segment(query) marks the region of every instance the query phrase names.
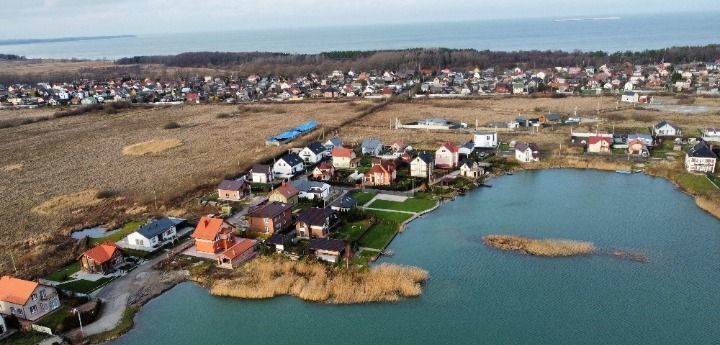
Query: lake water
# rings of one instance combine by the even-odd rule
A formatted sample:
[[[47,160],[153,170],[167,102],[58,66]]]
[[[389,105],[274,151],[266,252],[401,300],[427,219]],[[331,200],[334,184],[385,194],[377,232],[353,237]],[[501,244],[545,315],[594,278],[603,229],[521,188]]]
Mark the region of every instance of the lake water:
[[[554,21],[555,18],[494,20],[467,22],[420,24],[398,24],[363,26],[209,32],[141,35],[131,38],[0,46],[0,53],[16,54],[34,58],[62,58],[115,59],[129,56],[174,54],[191,51],[263,51],[297,53],[313,53],[344,50],[371,50],[427,47],[468,48],[510,51],[535,49],[546,50],[551,49],[595,51],[601,50],[610,52],[720,43],[718,13],[653,14],[626,16],[616,20]],[[117,34],[134,34],[130,31]]]
[[[291,297],[253,301],[214,297],[192,283],[182,284],[146,305],[137,315],[135,328],[113,344],[221,345],[228,344],[472,344],[717,344],[720,332],[720,221],[696,207],[692,199],[676,190],[668,181],[639,174],[623,175],[610,172],[557,170],[519,173],[490,181],[494,188],[481,189],[445,205],[427,217],[415,221],[390,245],[395,255],[385,261],[424,267],[431,276],[421,297],[392,304],[340,306],[312,304]],[[492,233],[520,234],[540,238],[562,238],[591,241],[599,248],[632,250],[647,254],[649,263],[640,263],[604,256],[561,258],[528,257],[489,248],[480,243],[483,235]]]

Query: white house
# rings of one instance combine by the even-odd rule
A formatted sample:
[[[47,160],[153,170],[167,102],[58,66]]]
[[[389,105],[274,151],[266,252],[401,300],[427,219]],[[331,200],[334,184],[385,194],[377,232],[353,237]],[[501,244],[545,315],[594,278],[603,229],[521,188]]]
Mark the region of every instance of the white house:
[[[435,162],[436,166],[444,168],[454,168],[458,166],[459,160],[459,151],[458,147],[453,144],[449,142],[445,142],[441,147],[436,150],[435,155]]]
[[[653,130],[653,134],[657,136],[677,136],[681,135],[681,130],[667,122],[664,120],[654,126]]]
[[[515,146],[515,157],[517,161],[524,162],[535,162],[539,161],[539,150],[538,146],[534,143],[517,143]]]
[[[0,278],[0,314],[5,315],[13,315],[18,318],[30,321],[35,321],[50,313],[54,310],[58,309],[61,305],[57,291],[54,287],[31,281],[24,280],[8,276],[4,276]]]
[[[342,139],[338,136],[334,136],[326,141],[323,145],[330,151],[337,147],[342,147],[343,143]]]
[[[413,159],[410,164],[410,175],[413,177],[417,177],[424,178],[428,179],[432,177],[434,165],[433,155],[423,152]]]
[[[685,167],[688,172],[695,173],[714,173],[717,162],[717,156],[706,142],[701,141],[686,152],[685,163]]]
[[[316,141],[314,141],[305,147],[300,151],[299,156],[303,159],[305,163],[311,164],[315,164],[321,161],[330,155],[330,152],[327,147]]]
[[[705,141],[720,142],[720,128],[705,128],[701,130],[703,134],[703,135],[702,139]]]
[[[625,91],[621,97],[621,101],[623,102],[630,103],[638,103],[640,98],[639,94],[637,92],[629,91]]]
[[[498,143],[498,139],[497,132],[489,131],[479,131],[474,133],[474,140],[475,148],[493,148],[497,147]]]
[[[273,170],[275,177],[282,178],[289,178],[303,171],[304,169],[304,163],[302,159],[297,154],[293,153],[289,153],[276,161],[273,166]]]
[[[136,231],[128,235],[126,239],[127,244],[134,248],[151,251],[167,243],[177,239],[177,226],[184,223],[183,219],[163,217],[149,222],[141,227]]]
[[[266,165],[254,164],[250,171],[250,178],[253,183],[268,183],[274,181],[274,175],[271,167]]]
[[[330,194],[330,190],[331,186],[327,183],[314,181],[304,180],[296,180],[291,183],[299,192],[298,197],[302,199],[315,200],[327,200]]]
[[[465,177],[474,179],[479,177],[484,174],[484,169],[478,165],[478,163],[474,161],[469,159],[465,159],[460,165],[460,175]]]

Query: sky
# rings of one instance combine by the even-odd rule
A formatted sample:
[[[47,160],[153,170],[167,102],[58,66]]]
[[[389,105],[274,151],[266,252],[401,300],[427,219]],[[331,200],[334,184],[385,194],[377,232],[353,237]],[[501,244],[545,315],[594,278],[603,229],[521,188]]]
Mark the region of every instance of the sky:
[[[663,13],[720,11],[720,1],[716,0],[539,0],[363,0],[353,1],[319,0],[124,0],[117,1],[98,0],[14,0],[11,7],[5,6],[0,13],[0,39],[136,34],[171,33],[236,30],[267,29],[290,29],[300,27],[428,22],[442,22],[542,17],[557,18],[634,15],[645,13]]]

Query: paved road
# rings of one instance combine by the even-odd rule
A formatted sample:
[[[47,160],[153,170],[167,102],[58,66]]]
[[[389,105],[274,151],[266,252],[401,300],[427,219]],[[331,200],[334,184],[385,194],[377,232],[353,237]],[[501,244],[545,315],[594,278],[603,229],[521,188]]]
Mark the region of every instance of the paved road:
[[[152,269],[154,265],[164,259],[166,255],[161,255],[146,262],[134,270],[123,277],[116,279],[106,286],[98,293],[97,297],[101,299],[103,303],[101,316],[94,322],[83,327],[85,336],[98,334],[104,332],[114,329],[120,322],[127,306],[129,297],[134,285],[139,286],[143,284],[144,278]]]

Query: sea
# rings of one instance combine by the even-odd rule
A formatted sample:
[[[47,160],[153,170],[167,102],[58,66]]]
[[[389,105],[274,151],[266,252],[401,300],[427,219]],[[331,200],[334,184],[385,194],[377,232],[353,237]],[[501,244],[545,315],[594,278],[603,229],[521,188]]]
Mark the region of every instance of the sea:
[[[705,12],[700,13],[652,14],[589,18],[548,18],[493,20],[461,22],[367,25],[286,29],[243,30],[216,32],[192,32],[157,34],[138,34],[131,32],[119,32],[115,34],[134,34],[134,37],[46,43],[0,45],[0,53],[13,54],[34,58],[118,59],[124,57],[151,55],[167,55],[194,51],[313,53],[335,51],[380,50],[411,48],[471,48],[481,50],[508,51],[528,50],[603,51],[609,52],[657,49],[675,46],[694,46],[720,43],[720,13]]]
[[[381,261],[425,268],[430,273],[421,296],[389,304],[333,305],[309,303],[290,296],[260,301],[213,297],[203,287],[184,282],[148,303],[136,315],[134,328],[110,345],[152,344],[157,345],[293,344],[302,345],[346,344],[350,345],[383,344],[414,345],[463,344],[548,344],[561,345],[652,344],[656,345],[719,344],[720,326],[720,221],[696,206],[694,200],[665,179],[639,174],[564,169],[522,172],[488,181],[493,187],[478,189],[413,222],[389,245],[394,255]],[[557,238],[592,242],[598,250],[598,255],[555,258],[525,256],[484,246],[482,236],[489,234],[514,234],[537,238]],[[647,263],[614,257],[614,251],[635,252],[647,256]]]

